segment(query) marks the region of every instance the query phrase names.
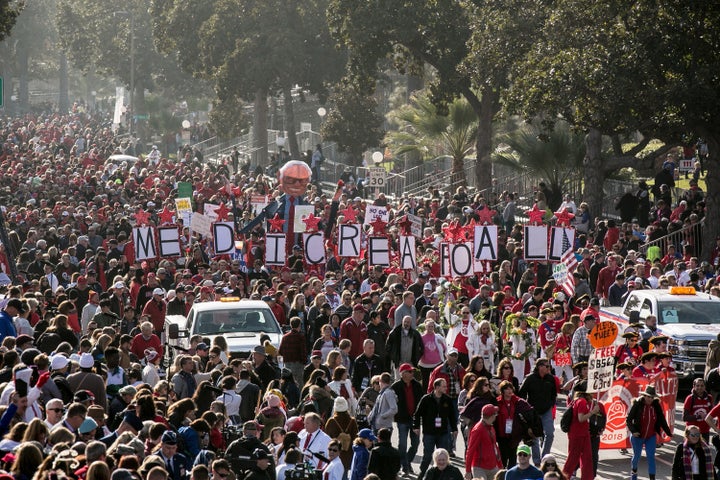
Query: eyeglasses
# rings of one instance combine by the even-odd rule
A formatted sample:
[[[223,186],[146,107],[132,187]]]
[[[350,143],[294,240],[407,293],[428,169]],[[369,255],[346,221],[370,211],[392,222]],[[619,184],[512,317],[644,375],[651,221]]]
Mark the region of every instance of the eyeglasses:
[[[336,448],[328,448],[328,451],[331,452],[338,452],[340,451]]]
[[[528,453],[520,452],[516,454],[518,455],[516,456],[521,457],[529,457]]]
[[[285,176],[283,178],[283,182],[289,185],[305,183],[309,183],[309,179],[303,178],[296,178]]]

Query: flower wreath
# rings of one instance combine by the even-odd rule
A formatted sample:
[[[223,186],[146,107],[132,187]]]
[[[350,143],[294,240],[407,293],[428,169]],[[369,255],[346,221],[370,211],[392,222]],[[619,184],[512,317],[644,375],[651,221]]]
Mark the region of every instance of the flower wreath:
[[[520,336],[525,342],[525,351],[521,353],[512,353],[512,342],[505,342],[503,350],[503,355],[510,358],[518,360],[524,360],[533,356],[536,348],[536,344],[531,333],[527,331],[524,331],[517,327],[512,326],[507,331],[508,338],[512,336]],[[506,319],[506,323],[509,325],[513,325],[517,319],[525,319],[530,327],[534,328],[538,328],[541,322],[536,318],[523,313],[510,314]]]

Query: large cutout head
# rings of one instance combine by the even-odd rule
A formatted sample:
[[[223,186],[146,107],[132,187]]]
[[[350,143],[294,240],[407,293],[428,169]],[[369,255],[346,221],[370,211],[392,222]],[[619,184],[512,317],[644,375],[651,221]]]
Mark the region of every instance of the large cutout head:
[[[281,190],[288,195],[295,197],[302,197],[305,193],[310,182],[312,173],[311,169],[305,162],[297,160],[290,160],[279,171],[278,176]]]

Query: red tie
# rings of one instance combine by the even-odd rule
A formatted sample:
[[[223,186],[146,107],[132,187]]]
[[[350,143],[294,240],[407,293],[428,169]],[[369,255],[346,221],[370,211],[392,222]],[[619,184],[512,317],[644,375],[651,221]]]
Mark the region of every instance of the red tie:
[[[295,242],[294,222],[295,216],[295,206],[296,198],[290,195],[289,199],[290,203],[289,214],[289,218],[287,219],[288,231],[286,247],[287,256],[292,255]]]
[[[306,450],[308,449],[312,435],[311,433],[308,433],[306,439],[303,449]]]

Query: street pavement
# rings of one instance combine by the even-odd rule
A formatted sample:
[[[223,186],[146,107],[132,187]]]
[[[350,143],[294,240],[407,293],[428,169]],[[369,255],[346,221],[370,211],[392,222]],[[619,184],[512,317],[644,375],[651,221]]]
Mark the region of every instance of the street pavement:
[[[626,455],[617,450],[600,450],[597,480],[629,480],[631,471],[630,465],[632,454],[631,447]],[[678,443],[682,441],[685,425],[682,419],[682,403],[677,401],[673,441],[658,448],[656,455],[656,479],[671,479],[672,463],[675,449]],[[558,407],[555,422],[555,438],[553,444],[552,452],[562,469],[567,457],[568,445],[567,434],[560,429],[560,420],[566,404],[565,396],[559,396],[557,403]],[[452,463],[465,472],[464,456],[465,446],[460,433],[457,440],[456,458],[451,459]],[[638,479],[648,479],[647,462],[643,451],[638,470]],[[414,472],[418,472],[423,453],[422,442],[412,465]],[[398,445],[397,429],[393,429],[393,445]],[[416,479],[416,475],[407,478]],[[580,474],[578,469],[578,479]]]

